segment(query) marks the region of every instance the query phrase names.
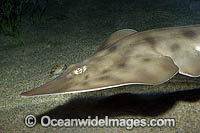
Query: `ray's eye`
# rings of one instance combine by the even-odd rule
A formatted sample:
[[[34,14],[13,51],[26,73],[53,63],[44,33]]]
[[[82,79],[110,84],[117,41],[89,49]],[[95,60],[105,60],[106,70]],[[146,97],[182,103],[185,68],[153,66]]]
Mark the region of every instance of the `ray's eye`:
[[[87,66],[85,64],[84,66],[77,68],[72,72],[76,75],[78,75],[83,73],[87,70]]]

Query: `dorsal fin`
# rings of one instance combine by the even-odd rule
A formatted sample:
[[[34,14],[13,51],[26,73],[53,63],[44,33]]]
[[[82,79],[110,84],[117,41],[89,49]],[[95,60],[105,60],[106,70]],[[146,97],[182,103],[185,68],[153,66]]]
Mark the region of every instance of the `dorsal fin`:
[[[134,34],[138,31],[131,29],[121,29],[123,30],[119,30],[113,33],[106,39],[102,45],[100,45],[100,47],[96,50],[95,54],[96,53],[105,49],[112,45],[114,43],[122,39],[123,38],[132,34]]]

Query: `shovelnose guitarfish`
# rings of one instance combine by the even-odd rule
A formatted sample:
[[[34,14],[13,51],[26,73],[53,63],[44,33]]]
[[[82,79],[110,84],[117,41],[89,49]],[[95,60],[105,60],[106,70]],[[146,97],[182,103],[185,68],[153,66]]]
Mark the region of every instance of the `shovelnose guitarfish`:
[[[44,95],[61,94],[85,92],[100,90],[115,87],[127,85],[138,84],[157,85],[166,82],[178,73],[192,77],[200,77],[200,25],[189,25],[191,26],[186,26],[163,28],[144,31],[140,32],[130,29],[124,29],[114,32],[99,48],[92,56],[80,63],[68,67],[65,72],[53,80],[43,85],[42,86],[21,94],[21,96],[31,96]]]

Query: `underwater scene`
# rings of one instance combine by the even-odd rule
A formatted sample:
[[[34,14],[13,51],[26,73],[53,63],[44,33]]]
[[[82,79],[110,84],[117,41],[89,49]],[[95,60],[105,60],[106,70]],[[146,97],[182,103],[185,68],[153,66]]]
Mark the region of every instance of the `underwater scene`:
[[[0,126],[0,132],[4,133],[19,132],[50,132],[48,133],[58,132],[62,133],[69,132],[75,133],[82,132],[131,132],[138,133],[145,132],[166,133],[170,132],[179,133],[192,132],[197,133],[200,129],[200,25],[200,1],[196,0],[170,0],[166,1],[160,0],[0,0],[0,7]]]

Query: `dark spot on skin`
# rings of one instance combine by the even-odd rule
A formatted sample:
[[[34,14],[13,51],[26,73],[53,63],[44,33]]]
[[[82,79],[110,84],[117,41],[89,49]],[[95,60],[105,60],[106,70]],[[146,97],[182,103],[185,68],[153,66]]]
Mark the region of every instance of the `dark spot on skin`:
[[[108,76],[102,76],[99,78],[97,79],[101,81],[103,80],[107,80],[111,78],[107,75]]]
[[[154,38],[152,37],[146,37],[143,39],[153,47],[155,47],[156,42]]]
[[[174,52],[180,49],[180,45],[176,43],[172,45],[171,45],[170,49],[173,53]]]
[[[102,72],[102,74],[108,73],[110,70],[108,69],[104,69]]]
[[[144,62],[148,62],[152,60],[148,58],[144,58],[143,60]]]
[[[197,35],[194,31],[188,30],[184,31],[183,32],[183,36],[190,39],[195,38]]]
[[[110,52],[114,52],[117,48],[118,47],[114,45],[107,50]]]
[[[135,43],[130,43],[129,46],[135,46]],[[129,49],[126,50],[129,51]]]
[[[126,65],[125,61],[119,63],[118,62],[117,67],[122,68],[126,66]]]
[[[84,78],[86,81],[89,77],[89,75],[86,75]]]

